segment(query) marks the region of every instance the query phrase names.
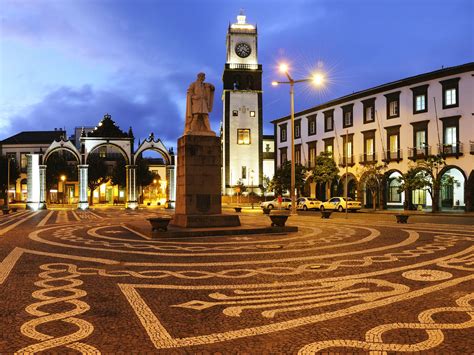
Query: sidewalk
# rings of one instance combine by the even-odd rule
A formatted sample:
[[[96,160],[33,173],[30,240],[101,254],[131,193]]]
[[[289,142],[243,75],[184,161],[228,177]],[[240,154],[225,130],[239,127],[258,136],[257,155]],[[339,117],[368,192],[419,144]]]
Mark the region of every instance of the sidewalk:
[[[441,211],[434,213],[430,211],[426,211],[406,210],[401,209],[395,210],[396,209],[382,210],[376,210],[368,209],[364,208],[357,212],[363,213],[380,214],[389,214],[393,215],[400,214],[414,215],[431,216],[455,217],[467,217],[474,218],[474,212],[467,212],[459,210],[455,211]]]

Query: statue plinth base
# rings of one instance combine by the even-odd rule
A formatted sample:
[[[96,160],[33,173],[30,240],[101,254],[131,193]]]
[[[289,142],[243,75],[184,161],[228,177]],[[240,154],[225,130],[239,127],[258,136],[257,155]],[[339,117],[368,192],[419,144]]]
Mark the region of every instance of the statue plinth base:
[[[240,226],[240,221],[237,215],[223,215],[221,207],[221,144],[218,136],[192,134],[185,135],[178,140],[178,156],[175,215],[170,224],[187,228]]]

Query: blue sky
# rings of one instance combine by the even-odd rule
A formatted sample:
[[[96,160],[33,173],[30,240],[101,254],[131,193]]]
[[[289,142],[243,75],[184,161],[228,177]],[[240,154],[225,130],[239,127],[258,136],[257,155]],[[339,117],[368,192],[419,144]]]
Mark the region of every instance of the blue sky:
[[[187,87],[201,70],[207,74],[206,80],[216,85],[216,98],[211,120],[213,128],[217,131],[222,115],[221,95],[222,87],[221,78],[225,60],[225,38],[229,22],[234,22],[241,8],[245,10],[247,21],[259,27],[259,59],[264,71],[264,132],[271,134],[274,128],[268,121],[289,114],[289,97],[287,88],[270,86],[272,80],[283,79],[276,68],[281,60],[289,61],[294,78],[306,77],[316,66],[328,72],[329,81],[323,91],[301,86],[296,90],[296,109],[300,110],[349,93],[406,77],[474,60],[474,0],[293,0],[289,1],[181,0],[0,0],[0,140],[24,130],[48,130],[64,126],[70,134],[75,126],[94,126],[108,112],[124,131],[133,126],[136,137],[143,139],[152,131],[169,146],[174,146],[184,127],[185,96]]]

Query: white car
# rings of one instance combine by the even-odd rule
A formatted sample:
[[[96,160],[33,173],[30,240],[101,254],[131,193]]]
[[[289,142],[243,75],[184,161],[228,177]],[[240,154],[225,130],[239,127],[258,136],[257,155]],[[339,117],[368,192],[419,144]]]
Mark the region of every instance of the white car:
[[[341,197],[333,197],[321,205],[320,208],[321,211],[328,210],[336,210],[340,212],[344,211],[346,208],[351,211],[355,211],[361,209],[361,202],[359,201],[355,201],[348,197],[347,204],[345,198]]]
[[[318,200],[315,198],[304,197],[300,197],[297,201],[297,209],[300,210],[305,210],[303,211],[311,210],[320,209],[320,207],[323,202]]]
[[[280,207],[280,205],[278,201],[278,198],[275,199],[270,201],[262,202],[260,205],[261,208],[267,208],[271,210],[271,209],[278,208]],[[282,198],[281,206],[282,209],[289,209],[291,206],[291,199],[289,198]]]

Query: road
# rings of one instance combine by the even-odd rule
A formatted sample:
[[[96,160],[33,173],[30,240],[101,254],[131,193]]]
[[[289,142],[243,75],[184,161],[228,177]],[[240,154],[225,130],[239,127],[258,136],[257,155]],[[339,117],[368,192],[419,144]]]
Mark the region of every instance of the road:
[[[323,352],[360,353],[370,352],[473,353],[474,347],[474,224],[472,217],[413,216],[406,225],[396,224],[392,215],[360,213],[345,215],[336,213],[328,220],[320,219],[318,213],[309,212],[290,217],[288,224],[298,226],[299,232],[289,234],[237,235],[223,237],[161,238],[152,235],[146,218],[162,212],[148,210],[128,211],[116,209],[98,209],[83,212],[68,210],[42,211],[23,211],[0,217],[0,353],[87,353],[146,352],[162,354],[227,353],[263,354],[286,353],[310,354]],[[268,217],[256,210],[240,214],[242,224],[260,226],[269,225]]]

